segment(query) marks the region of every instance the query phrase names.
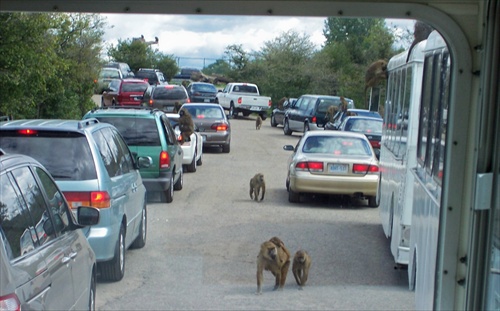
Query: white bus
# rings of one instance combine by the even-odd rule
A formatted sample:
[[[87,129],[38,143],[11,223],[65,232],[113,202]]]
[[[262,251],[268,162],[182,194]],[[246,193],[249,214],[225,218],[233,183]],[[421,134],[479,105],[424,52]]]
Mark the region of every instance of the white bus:
[[[382,226],[386,237],[390,238],[390,248],[397,267],[407,266],[409,261],[409,252],[413,198],[413,186],[414,178],[410,171],[416,166],[416,147],[418,127],[418,119],[422,81],[425,41],[414,46],[412,50],[408,50],[391,58],[388,64],[388,73],[386,103],[384,111],[384,120],[380,159],[381,175],[381,193],[379,210]]]

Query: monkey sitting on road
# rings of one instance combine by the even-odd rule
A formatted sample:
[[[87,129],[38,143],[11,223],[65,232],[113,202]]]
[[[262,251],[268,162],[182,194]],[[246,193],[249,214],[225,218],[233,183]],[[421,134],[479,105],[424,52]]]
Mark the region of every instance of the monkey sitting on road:
[[[259,130],[260,130],[263,121],[260,115],[258,115],[256,121],[256,129]]]
[[[302,290],[302,288],[306,283],[308,278],[309,270],[311,263],[311,259],[307,252],[303,250],[300,250],[296,252],[293,260],[292,269],[293,274],[298,285],[300,286],[299,289]]]
[[[260,252],[257,257],[257,290],[256,294],[259,295],[262,293],[261,287],[263,278],[263,270],[270,271],[275,277],[275,283],[274,290],[282,290],[283,289],[290,264],[290,256],[288,251],[285,247],[283,242],[278,238],[276,237],[261,244]],[[281,242],[279,247],[270,240],[276,239]]]
[[[178,121],[180,132],[181,130],[182,141],[181,143],[185,142],[190,140],[190,136],[194,133],[194,124],[192,118],[192,117],[188,111],[184,108],[179,111],[180,116]]]
[[[258,197],[261,190],[262,190],[262,195],[260,199],[260,201],[262,201],[264,197],[266,188],[264,179],[264,175],[261,173],[257,173],[250,181],[250,192],[249,192],[251,199],[253,199],[258,202]]]

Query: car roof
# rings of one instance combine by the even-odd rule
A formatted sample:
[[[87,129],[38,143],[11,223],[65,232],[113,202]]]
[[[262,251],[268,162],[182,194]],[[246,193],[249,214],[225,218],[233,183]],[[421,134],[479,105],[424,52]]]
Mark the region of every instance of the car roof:
[[[61,131],[83,132],[90,127],[106,127],[110,124],[100,122],[96,119],[76,120],[52,119],[22,119],[20,120],[16,120],[10,121],[0,122],[0,130],[10,130],[25,129],[40,130]]]
[[[121,79],[122,83],[147,83],[146,81],[142,79],[132,78],[127,78],[125,79]]]
[[[304,94],[299,97],[309,97],[322,98],[326,98],[339,99],[343,96],[328,95],[314,94]],[[352,99],[345,97],[344,98],[345,100],[352,101]]]
[[[162,110],[156,109],[157,108],[152,109],[148,107],[135,106],[133,107],[116,107],[118,108],[113,107],[97,108],[91,110],[87,112],[85,116],[97,115],[102,116],[153,116],[156,114],[163,114]]]
[[[366,139],[366,137],[364,134],[355,132],[345,131],[332,131],[327,130],[323,131],[308,131],[302,136],[305,138],[313,136],[328,136],[347,137],[356,137]]]
[[[1,172],[13,166],[15,166],[25,164],[35,164],[39,166],[43,166],[37,160],[29,156],[21,154],[13,153],[7,153],[1,149],[0,150],[0,172]]]
[[[382,118],[370,116],[362,116],[358,115],[356,116],[347,116],[345,120],[359,119],[370,120],[376,121],[379,122],[383,122]]]

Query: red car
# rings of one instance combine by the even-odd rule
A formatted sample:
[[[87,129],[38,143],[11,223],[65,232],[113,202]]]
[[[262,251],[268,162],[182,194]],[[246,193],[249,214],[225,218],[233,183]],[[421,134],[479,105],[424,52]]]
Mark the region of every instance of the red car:
[[[149,87],[149,83],[143,80],[139,79],[116,79],[111,81],[108,88],[104,90],[102,94],[101,103],[101,107],[112,106],[130,106],[128,105],[140,106],[142,98],[144,91]]]

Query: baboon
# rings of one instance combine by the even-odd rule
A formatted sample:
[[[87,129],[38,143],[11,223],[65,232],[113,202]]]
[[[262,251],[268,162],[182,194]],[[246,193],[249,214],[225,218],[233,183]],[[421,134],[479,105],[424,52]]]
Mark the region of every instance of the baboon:
[[[266,188],[264,179],[264,175],[261,173],[257,173],[250,181],[250,192],[249,192],[251,199],[253,199],[258,202],[258,197],[261,190],[262,190],[262,195],[260,199],[260,201],[262,201],[264,197]]]
[[[387,61],[382,59],[374,62],[369,66],[365,74],[365,95],[368,88],[373,87],[378,85],[380,81],[387,78]]]
[[[334,115],[335,115],[339,108],[339,107],[335,105],[332,105],[328,107],[326,113],[325,118],[328,122],[332,122],[333,120]]]
[[[194,133],[194,125],[191,114],[185,109],[181,109],[179,112],[180,117],[179,118],[178,122],[181,133],[182,139],[182,143],[190,140],[190,135]]]
[[[284,103],[287,99],[287,97],[284,97],[280,99],[277,104],[277,108],[281,110],[284,108]]]
[[[306,284],[308,277],[309,270],[311,263],[311,259],[307,252],[303,250],[298,250],[294,256],[292,267],[292,271],[294,276],[297,283],[300,287],[298,288],[301,289]]]
[[[261,116],[259,115],[258,114],[256,121],[256,130],[260,130],[263,121]]]
[[[408,55],[406,60],[408,63],[408,60],[411,54],[411,51],[415,45],[422,41],[427,39],[430,34],[433,30],[433,28],[429,25],[425,23],[420,21],[416,21],[414,25],[414,39],[409,49]]]
[[[257,257],[257,290],[256,294],[259,295],[262,293],[261,287],[263,278],[263,270],[270,271],[275,277],[275,283],[274,290],[282,290],[284,286],[290,264],[290,256],[288,251],[285,247],[283,242],[281,242],[282,246],[277,245],[271,241],[267,241],[261,244],[260,252]],[[282,241],[278,238],[279,241]]]

